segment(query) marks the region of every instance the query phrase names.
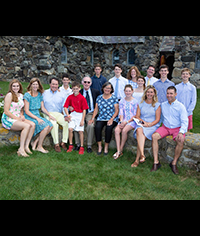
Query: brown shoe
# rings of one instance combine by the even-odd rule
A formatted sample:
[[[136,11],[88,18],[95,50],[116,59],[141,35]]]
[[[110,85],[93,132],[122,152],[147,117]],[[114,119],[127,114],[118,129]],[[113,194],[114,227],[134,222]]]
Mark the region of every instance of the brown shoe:
[[[180,174],[179,173],[178,169],[176,165],[172,165],[172,161],[169,165],[172,170],[172,172],[176,175]]]
[[[160,167],[161,169],[161,165],[160,162],[157,164],[154,163],[152,168],[151,171],[152,172],[157,171]]]
[[[65,151],[67,151],[67,147],[66,147],[65,143],[62,142],[60,145]]]
[[[58,144],[56,145],[55,146],[55,151],[59,153],[61,152],[61,150],[59,144]]]

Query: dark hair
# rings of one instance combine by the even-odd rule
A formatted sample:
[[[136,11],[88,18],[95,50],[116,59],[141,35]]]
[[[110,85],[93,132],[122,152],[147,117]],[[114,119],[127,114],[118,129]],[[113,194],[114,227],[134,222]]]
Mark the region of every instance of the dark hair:
[[[72,88],[77,86],[78,87],[80,88],[80,83],[76,81],[75,80],[72,84]]]
[[[169,71],[169,67],[165,64],[164,64],[160,66],[159,71],[162,69],[166,69],[165,68]]]
[[[54,80],[58,81],[58,85],[59,83],[59,79],[55,77],[54,77],[49,80],[49,84],[51,84],[52,80]]]
[[[65,78],[69,78],[70,79],[68,74],[66,73],[65,72],[62,76],[62,80]]]
[[[156,69],[155,66],[151,65],[149,65],[147,69],[150,69],[148,68],[153,67],[155,69]]]
[[[122,69],[122,65],[120,64],[115,64],[114,69],[117,67],[120,67],[118,68]]]
[[[171,86],[167,88],[167,92],[169,90],[174,90],[175,94],[177,91],[176,87],[172,86]]]
[[[112,84],[110,82],[106,82],[102,87],[102,93],[104,93],[104,88],[108,86],[109,85],[111,85],[111,93],[110,91],[111,94],[114,93],[114,89]]]

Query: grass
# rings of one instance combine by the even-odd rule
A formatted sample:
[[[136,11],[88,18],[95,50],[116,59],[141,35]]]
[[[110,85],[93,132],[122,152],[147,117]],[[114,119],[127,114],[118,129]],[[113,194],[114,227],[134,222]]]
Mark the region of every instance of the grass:
[[[0,148],[0,200],[19,200],[23,199],[30,200],[48,200],[52,199],[63,200],[67,199],[76,200],[80,199],[103,200],[123,199],[130,200],[135,199],[144,200],[186,200],[191,199],[193,200],[200,199],[200,176],[196,171],[185,168],[179,168],[180,175],[175,176],[167,164],[162,163],[162,168],[158,171],[154,173],[149,172],[153,163],[152,159],[148,158],[145,164],[141,165],[135,169],[130,167],[136,157],[131,152],[125,151],[123,157],[116,161],[111,158],[115,150],[111,150],[108,156],[98,156],[94,153],[90,154],[85,153],[82,157],[76,152],[69,154],[63,151],[58,155],[52,148],[47,156],[36,151],[28,158],[18,157],[16,154],[18,147],[12,146],[8,148],[4,147]],[[200,133],[200,122],[198,118],[200,113],[200,90],[198,90],[198,101],[194,113],[194,127],[193,132]],[[8,82],[0,82],[0,93],[6,94],[8,90]],[[22,83],[25,91],[29,83]],[[48,89],[50,85],[44,85],[44,89]]]
[[[180,175],[175,177],[168,165],[164,163],[161,169],[153,174],[150,171],[153,161],[148,158],[145,164],[141,165],[136,169],[130,167],[135,157],[131,152],[125,151],[124,156],[120,159],[116,161],[112,160],[113,149],[108,156],[97,156],[95,153],[91,154],[86,153],[82,156],[78,155],[78,151],[68,154],[63,151],[58,155],[53,149],[46,155],[36,152],[28,158],[23,158],[16,155],[17,147],[13,146],[8,149],[4,147],[0,149],[0,200],[6,199],[11,200],[15,199],[19,200],[23,199],[30,200],[48,200],[52,199],[61,200],[67,199],[74,200],[82,199],[80,200],[103,200],[107,199],[112,200],[126,199],[127,200],[138,199],[153,200],[160,199],[167,200],[171,199],[175,200],[196,199],[200,199],[199,174],[195,171],[184,168],[180,168]]]

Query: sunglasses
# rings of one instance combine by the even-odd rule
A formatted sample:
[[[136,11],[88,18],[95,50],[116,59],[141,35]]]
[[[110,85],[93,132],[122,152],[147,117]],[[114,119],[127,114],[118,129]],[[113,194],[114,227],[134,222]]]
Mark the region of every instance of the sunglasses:
[[[84,81],[85,85],[86,83],[90,84],[92,82],[88,81]]]

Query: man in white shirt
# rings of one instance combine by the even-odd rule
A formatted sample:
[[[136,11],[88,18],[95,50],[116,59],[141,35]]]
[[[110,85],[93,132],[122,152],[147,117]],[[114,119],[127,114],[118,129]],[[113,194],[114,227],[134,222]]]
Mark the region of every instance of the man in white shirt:
[[[114,90],[114,94],[118,99],[119,100],[123,99],[125,96],[124,89],[127,84],[128,84],[128,80],[125,78],[121,76],[122,70],[122,66],[120,64],[116,64],[114,68],[115,75],[116,76],[112,78],[108,81],[113,85]]]
[[[151,85],[153,85],[157,80],[158,82],[158,79],[152,76],[155,74],[155,67],[151,65],[150,65],[147,70],[147,76],[145,78],[146,82],[146,86]]]

